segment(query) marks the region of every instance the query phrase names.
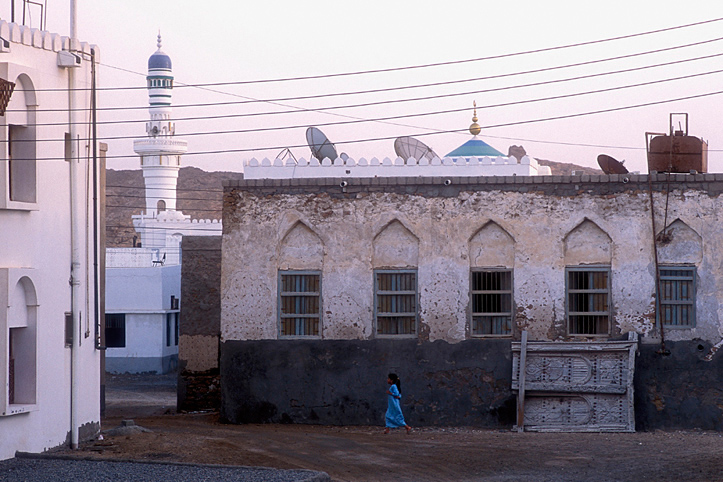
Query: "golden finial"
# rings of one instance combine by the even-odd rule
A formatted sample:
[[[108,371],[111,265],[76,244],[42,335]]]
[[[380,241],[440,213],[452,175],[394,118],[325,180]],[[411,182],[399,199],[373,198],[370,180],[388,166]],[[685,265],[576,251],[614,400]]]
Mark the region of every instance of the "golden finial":
[[[474,112],[472,120],[474,122],[470,125],[469,129],[470,133],[474,136],[478,135],[481,131],[481,128],[477,123],[478,120],[476,112],[476,101],[473,102],[474,108]]]

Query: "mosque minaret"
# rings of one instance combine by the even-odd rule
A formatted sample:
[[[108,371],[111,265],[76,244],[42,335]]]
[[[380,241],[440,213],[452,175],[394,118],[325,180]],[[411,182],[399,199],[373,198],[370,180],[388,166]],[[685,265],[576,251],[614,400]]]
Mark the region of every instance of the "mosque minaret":
[[[175,126],[171,119],[171,105],[173,84],[172,63],[170,57],[162,51],[160,33],[157,44],[158,49],[148,59],[147,87],[149,96],[149,107],[150,121],[146,123],[146,138],[134,140],[134,151],[139,155],[145,183],[145,212],[138,216],[134,216],[134,224],[140,235],[144,247],[161,248],[167,245],[166,232],[151,225],[156,221],[182,222],[190,218],[176,209],[176,189],[181,157],[187,150],[187,141],[175,137]]]

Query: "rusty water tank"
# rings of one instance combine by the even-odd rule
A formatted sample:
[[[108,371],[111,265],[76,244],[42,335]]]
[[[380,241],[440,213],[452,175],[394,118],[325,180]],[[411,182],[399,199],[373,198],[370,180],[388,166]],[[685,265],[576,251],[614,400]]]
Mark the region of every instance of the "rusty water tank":
[[[708,144],[703,139],[688,135],[688,127],[687,114],[671,114],[671,130],[669,135],[656,135],[648,140],[648,171],[682,173],[689,173],[693,171],[700,173],[707,173],[708,161]],[[673,118],[677,115],[685,115],[685,129],[673,130]]]

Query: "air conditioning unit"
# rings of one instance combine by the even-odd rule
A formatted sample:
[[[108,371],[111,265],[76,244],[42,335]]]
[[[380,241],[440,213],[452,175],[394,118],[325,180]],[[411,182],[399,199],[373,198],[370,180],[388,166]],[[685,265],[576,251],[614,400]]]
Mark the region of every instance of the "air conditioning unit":
[[[81,57],[68,51],[58,51],[57,63],[58,67],[67,68],[71,68],[80,67],[81,63]]]

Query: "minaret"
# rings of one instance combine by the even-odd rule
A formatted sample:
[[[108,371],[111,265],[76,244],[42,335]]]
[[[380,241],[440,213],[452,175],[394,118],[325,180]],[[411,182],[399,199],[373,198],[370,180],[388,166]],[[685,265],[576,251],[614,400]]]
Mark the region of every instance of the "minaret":
[[[159,213],[168,210],[167,216],[173,219],[176,209],[176,188],[181,156],[187,151],[187,141],[174,138],[175,127],[171,119],[171,104],[173,81],[171,58],[161,50],[161,36],[159,32],[157,44],[158,48],[148,59],[147,87],[149,95],[149,106],[150,122],[146,123],[147,138],[134,140],[134,151],[139,155],[145,183],[146,208],[143,218],[157,218]],[[149,246],[149,239],[143,239],[144,245]],[[141,233],[142,238],[145,233]]]

